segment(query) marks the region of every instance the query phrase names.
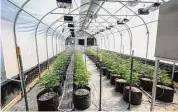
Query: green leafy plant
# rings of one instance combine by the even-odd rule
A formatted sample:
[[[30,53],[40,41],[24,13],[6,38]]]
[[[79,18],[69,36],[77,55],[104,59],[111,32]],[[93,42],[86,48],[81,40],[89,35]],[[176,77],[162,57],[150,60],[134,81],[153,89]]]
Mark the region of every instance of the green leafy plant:
[[[75,53],[75,63],[74,61],[75,65],[75,83],[76,83],[78,87],[83,87],[88,85],[88,82],[90,78],[90,74],[87,70],[84,64],[83,58],[81,52],[77,51]]]
[[[53,74],[53,72],[49,70],[48,72],[47,70],[47,72],[38,82],[39,85],[48,89],[50,89],[54,88],[54,87],[59,85],[59,76]]]
[[[61,77],[61,73],[65,70],[66,66],[67,60],[71,54],[72,53],[72,49],[70,49],[66,51],[61,53],[57,58],[52,65],[52,66],[46,73],[38,82],[38,84],[42,87],[44,87],[50,89],[54,88],[54,87],[59,85],[59,81]]]
[[[122,75],[129,83],[130,75],[130,59],[128,58],[122,58],[115,53],[102,50],[98,50],[98,54],[97,51],[94,49],[88,48],[87,51],[87,53],[98,58],[103,61],[101,62],[105,64],[107,68],[114,70],[116,74]],[[142,63],[140,60],[136,59],[134,59],[133,72],[133,83],[139,83],[139,74],[141,74],[152,80],[153,78],[154,70],[154,66]],[[169,85],[171,82],[168,76],[170,75],[166,73],[168,72],[164,70],[159,70],[158,77],[158,81],[166,85]]]
[[[170,85],[171,83],[171,81],[169,77],[169,74],[166,73],[168,72],[164,70],[160,70],[159,68],[158,75],[158,81],[165,85]]]

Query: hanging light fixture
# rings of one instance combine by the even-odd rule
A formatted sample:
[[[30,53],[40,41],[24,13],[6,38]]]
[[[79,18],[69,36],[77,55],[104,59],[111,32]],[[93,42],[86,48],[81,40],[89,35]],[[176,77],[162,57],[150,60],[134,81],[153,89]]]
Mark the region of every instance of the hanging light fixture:
[[[111,25],[108,27],[112,28],[115,26]]]
[[[72,30],[71,35],[73,37],[75,37],[75,34]]]
[[[64,21],[68,22],[72,22],[73,20],[73,16],[66,16],[65,14],[64,19]]]
[[[147,9],[151,10],[149,11],[154,11],[158,9],[160,8],[158,7],[162,4],[158,2],[157,3],[153,3],[152,5],[147,7]]]
[[[148,9],[146,10],[143,8],[139,8],[138,10],[138,14],[141,15],[148,15],[149,14],[149,10]]]
[[[75,31],[73,30],[75,29],[70,29],[71,32]]]
[[[71,9],[72,7],[72,0],[56,0],[58,8],[59,7],[60,8]]]
[[[111,27],[106,27],[106,30],[111,30]]]
[[[68,24],[68,27],[74,27],[74,24]]]
[[[148,15],[150,11],[154,11],[158,9],[159,9],[159,8],[161,4],[160,2],[158,2],[151,4],[152,5],[145,7],[147,8],[139,8],[138,10],[138,14],[143,15]]]
[[[118,26],[119,25],[122,25],[130,21],[128,20],[130,19],[124,18],[117,21]]]
[[[138,5],[141,0],[129,0],[128,5],[128,6],[133,7],[137,5],[137,3]]]
[[[105,30],[106,29],[101,29],[100,32],[104,32]]]

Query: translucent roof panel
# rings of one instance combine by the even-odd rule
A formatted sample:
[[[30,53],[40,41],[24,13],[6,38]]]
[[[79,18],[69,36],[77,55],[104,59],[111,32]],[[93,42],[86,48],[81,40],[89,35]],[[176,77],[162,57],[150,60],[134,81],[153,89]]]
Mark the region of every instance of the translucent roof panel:
[[[138,15],[138,8],[144,8],[151,5],[153,1],[154,2],[164,2],[161,0],[143,0],[137,5],[133,7],[129,6],[127,2],[112,2],[115,0],[110,0],[111,2],[105,2],[94,0],[91,4],[90,0],[73,0],[73,7],[70,9],[57,8],[56,0],[1,0],[1,23],[3,27],[2,32],[2,45],[3,49],[12,49],[10,53],[4,53],[5,63],[9,62],[10,56],[14,56],[13,61],[16,58],[14,44],[14,34],[16,34],[18,42],[18,45],[22,47],[23,54],[22,57],[25,61],[24,62],[24,70],[27,70],[36,64],[37,64],[36,53],[36,48],[38,48],[39,53],[39,57],[40,62],[46,61],[47,57],[46,51],[49,50],[49,57],[52,57],[59,50],[55,49],[56,43],[60,50],[60,46],[64,44],[67,37],[71,36],[70,28],[68,26],[68,22],[64,22],[64,15],[68,15],[73,16],[74,20],[73,22],[76,36],[84,38],[91,36],[97,37],[99,43],[102,48],[126,54],[130,54],[130,40],[132,36],[132,47],[135,51],[136,56],[145,58],[146,54],[146,50],[148,38],[149,38],[148,53],[148,59],[154,59],[154,54],[155,44],[157,32],[157,26],[159,10],[154,11],[150,11],[150,15]],[[15,20],[17,13],[23,5],[25,3],[26,3],[18,16],[17,21],[15,25],[15,32],[13,32],[13,28]],[[129,20],[123,25],[118,25],[116,22],[125,18]],[[9,74],[17,74],[18,69],[14,69],[14,71],[8,71]],[[12,66],[13,68],[17,68],[17,64],[15,61]],[[28,57],[31,57],[33,61],[28,62]],[[38,47],[36,47],[35,38],[37,38]],[[111,30],[106,30],[106,27],[110,27],[111,25]],[[105,30],[102,33],[101,30]],[[9,65],[6,64],[6,68]],[[95,34],[98,32],[100,34]],[[167,2],[168,0],[164,0]],[[10,70],[10,68],[6,69]]]

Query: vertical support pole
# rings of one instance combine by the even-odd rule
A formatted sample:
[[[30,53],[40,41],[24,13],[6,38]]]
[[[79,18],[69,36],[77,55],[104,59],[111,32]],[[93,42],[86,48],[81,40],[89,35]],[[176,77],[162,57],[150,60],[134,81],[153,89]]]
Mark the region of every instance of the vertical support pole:
[[[84,50],[85,58],[85,67],[86,65],[86,52],[87,42],[87,38],[85,38],[85,52]]]
[[[121,35],[121,39],[120,50],[120,54],[122,54],[122,40],[123,42],[122,37],[122,33]]]
[[[61,52],[61,39],[59,39],[59,52]]]
[[[101,44],[100,45],[100,49],[102,49],[102,39],[103,41],[102,37],[100,42]]]
[[[113,50],[115,53],[115,36],[113,36]],[[114,35],[114,34],[113,33],[113,35]]]
[[[103,110],[102,109],[102,100],[101,102],[102,98],[101,100],[102,96],[102,74],[103,74],[101,69],[101,65],[99,65],[100,75],[100,85],[99,98],[99,111]],[[102,62],[102,58],[101,56],[101,60]]]
[[[175,61],[173,64],[172,74],[171,79],[172,85],[173,83],[174,76],[175,68]]]
[[[107,37],[108,43],[108,52],[110,49],[110,42],[109,37]]]
[[[48,37],[46,35],[46,49],[47,61],[47,67],[49,71],[49,61],[48,48]]]
[[[15,48],[17,49],[17,54],[19,58],[19,63],[18,61],[20,69],[20,70],[19,74],[21,79],[19,80],[21,80],[22,90],[24,97],[26,109],[26,111],[29,111],[28,104],[27,96],[25,83],[25,79],[23,71],[23,66],[22,62],[21,55],[20,47]]]
[[[63,45],[64,47],[63,52],[66,48],[65,43],[65,39],[63,37]]]
[[[53,35],[52,38],[52,47],[53,57],[54,59],[54,50],[53,39]]]
[[[38,67],[38,77],[40,80],[40,75],[41,71],[40,66],[39,58],[38,45],[37,36],[37,32],[35,35],[35,38],[36,50],[37,61]]]
[[[57,42],[58,34],[57,34],[55,42],[56,42],[56,57],[58,53],[57,50],[58,52],[57,46]]]
[[[149,32],[147,32],[147,36],[148,34],[147,39],[146,48],[146,52],[145,63],[146,65],[147,63],[148,54],[149,44]]]
[[[153,111],[155,103],[156,91],[157,80],[159,65],[159,61],[156,57],[155,64],[155,70],[153,80],[152,94],[151,104],[150,111]]]
[[[123,56],[124,54],[124,44],[123,46]]]
[[[131,108],[131,94],[132,88],[131,90],[132,86],[132,82],[133,68],[133,61],[134,51],[132,49],[132,54],[130,59],[131,59],[130,73],[130,77],[129,88],[129,103],[128,110],[132,109]]]

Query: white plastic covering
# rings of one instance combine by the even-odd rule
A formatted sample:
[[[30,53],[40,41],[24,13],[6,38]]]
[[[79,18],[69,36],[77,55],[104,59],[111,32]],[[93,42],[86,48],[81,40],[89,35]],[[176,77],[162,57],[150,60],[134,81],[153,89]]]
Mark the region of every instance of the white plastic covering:
[[[63,19],[64,14],[62,13],[68,14],[70,11],[74,18],[75,30],[77,31],[80,29],[76,27],[81,25],[79,21],[80,16],[79,14],[81,10],[88,11],[89,5],[84,6],[80,7],[81,5],[81,0],[73,0],[73,9],[65,9],[57,8],[56,0],[29,0],[29,2],[24,6],[23,11],[19,14],[16,25],[16,29],[17,43],[21,50],[23,65],[25,71],[31,68],[37,64],[36,50],[35,37],[35,31],[40,19],[43,21],[39,24],[37,31],[37,42],[38,46],[39,56],[40,63],[47,59],[46,54],[46,34],[47,34],[49,58],[55,55],[61,51],[61,47],[64,46],[64,39],[70,36],[70,31]],[[99,6],[94,8],[94,13],[97,13],[97,19],[92,19],[91,23],[87,22],[85,26],[89,25],[88,29],[82,29],[90,34],[94,34],[100,30],[106,28],[107,26],[114,25],[114,27],[110,30],[106,30],[98,34],[94,35],[97,38],[100,48],[115,51],[119,53],[130,54],[130,41],[129,32],[128,28],[124,25],[120,26],[116,24],[117,20],[125,18],[129,19],[129,22],[127,24],[132,34],[133,41],[132,46],[133,50],[135,50],[135,56],[146,58],[147,36],[147,31],[146,27],[140,17],[144,20],[147,25],[149,31],[150,39],[149,37],[148,56],[149,59],[154,59],[155,44],[157,28],[157,24],[158,14],[159,10],[152,12],[148,15],[141,16],[139,17],[132,12],[138,13],[137,12],[138,9],[151,5],[151,3],[140,3],[134,7],[128,6],[126,2],[121,3],[117,2],[105,2],[102,5],[100,0],[100,2],[98,2]],[[16,55],[14,40],[13,30],[13,26],[16,14],[20,10],[19,7],[21,7],[26,0],[1,0],[1,25],[2,31],[1,36],[4,58],[6,73],[8,78],[18,75],[18,71]],[[146,1],[153,2],[162,2],[162,0],[141,0],[142,2]],[[83,36],[81,35],[76,33],[77,37]],[[92,35],[85,35],[82,37],[87,37]],[[97,8],[100,11],[96,12]],[[127,6],[128,7],[124,7],[123,4]],[[129,7],[132,11],[128,10]],[[49,12],[52,11],[53,15]],[[122,46],[121,43],[121,37],[122,39]],[[57,43],[57,49],[55,48]],[[52,38],[53,40],[53,46],[52,43]],[[100,10],[98,8],[101,6]],[[42,19],[44,15],[46,16]],[[84,17],[89,17],[88,15]],[[51,49],[54,48],[54,51]]]

